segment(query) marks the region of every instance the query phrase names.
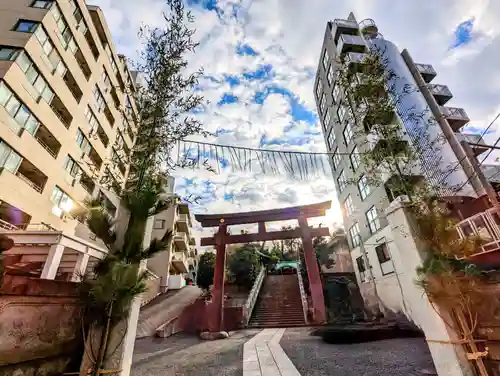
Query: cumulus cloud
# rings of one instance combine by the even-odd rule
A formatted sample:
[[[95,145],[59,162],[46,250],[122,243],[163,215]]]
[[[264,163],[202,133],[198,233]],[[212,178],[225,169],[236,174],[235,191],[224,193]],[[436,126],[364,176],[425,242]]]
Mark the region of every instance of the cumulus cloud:
[[[492,0],[446,0],[430,2],[379,0],[185,0],[195,17],[196,38],[201,42],[196,53],[189,57],[190,69],[204,68],[205,77],[199,82],[199,89],[210,102],[198,115],[207,129],[217,135],[207,141],[231,145],[315,151],[325,150],[324,139],[317,121],[313,90],[314,75],[318,65],[326,22],[335,18],[346,18],[351,10],[359,20],[373,18],[384,36],[394,42],[400,49],[407,48],[416,62],[433,64],[438,73],[435,83],[447,84],[455,96],[449,105],[465,108],[472,120],[472,125],[479,129],[484,128],[498,111],[497,94],[500,88],[500,73],[497,62],[500,54],[499,30],[500,2]],[[203,171],[178,171],[176,175],[178,191],[200,196],[199,204],[193,204],[193,212],[210,213],[265,209],[330,200],[335,202],[328,217],[319,221],[328,226],[340,225],[341,219],[339,207],[335,200],[334,182],[328,179],[309,182],[295,182],[252,174],[225,173],[219,176]],[[161,27],[163,0],[124,1],[120,0],[89,0],[102,7],[120,52],[134,57],[138,49],[137,30],[143,23]],[[466,43],[457,43],[457,30],[465,27]],[[488,137],[497,136],[496,128]]]

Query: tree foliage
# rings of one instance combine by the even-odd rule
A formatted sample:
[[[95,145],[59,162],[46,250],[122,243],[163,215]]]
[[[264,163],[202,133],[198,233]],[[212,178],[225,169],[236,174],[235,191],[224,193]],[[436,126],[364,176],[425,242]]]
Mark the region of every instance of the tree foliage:
[[[228,260],[228,270],[232,280],[237,285],[247,289],[251,289],[258,274],[260,262],[260,257],[258,253],[258,246],[254,244],[245,244],[234,252]]]
[[[207,291],[213,283],[216,258],[215,253],[211,252],[204,252],[200,257],[198,268],[197,281],[197,285],[203,289]]]

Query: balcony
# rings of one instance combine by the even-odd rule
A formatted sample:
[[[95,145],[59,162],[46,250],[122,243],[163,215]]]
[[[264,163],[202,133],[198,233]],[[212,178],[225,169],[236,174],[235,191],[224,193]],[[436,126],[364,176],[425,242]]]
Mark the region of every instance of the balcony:
[[[441,112],[455,132],[457,131],[465,125],[470,121],[470,119],[464,109],[461,108],[447,107],[440,106]]]
[[[355,52],[356,53],[362,53],[366,51],[366,46],[365,42],[362,37],[355,35],[348,35],[344,34],[340,36],[339,41],[337,47],[337,53],[339,54]]]
[[[345,60],[348,65],[348,66],[350,73],[356,73],[361,71],[361,66],[362,68],[365,59],[368,55],[365,53],[360,53],[352,52],[345,55]]]
[[[81,50],[79,49],[78,48],[74,55],[77,62],[83,74],[87,80],[88,81],[90,77],[92,72]]]
[[[337,45],[340,35],[358,35],[359,29],[357,22],[353,21],[337,19],[336,18],[333,22],[333,28],[332,33],[334,40],[334,41]]]
[[[34,137],[41,146],[55,159],[56,159],[58,155],[61,148],[61,144],[57,140],[44,125],[40,125],[35,134]]]
[[[188,240],[186,234],[187,233],[177,231],[174,235],[174,243],[178,250],[183,251],[189,250],[188,249]]]
[[[415,64],[416,67],[423,79],[426,83],[430,83],[437,75],[437,74],[432,65],[426,64]]]
[[[194,246],[196,246],[196,241],[194,237],[192,235],[189,240],[189,245]]]
[[[172,257],[171,265],[172,263],[172,265],[178,273],[187,273],[188,271],[188,264],[186,255],[182,252],[175,252]]]
[[[25,159],[23,159],[15,174],[16,176],[27,184],[37,192],[42,193],[44,187],[47,180],[47,176],[46,176],[37,168],[32,163]]]
[[[451,92],[447,86],[445,85],[433,84],[429,84],[427,85],[431,93],[434,97],[438,105],[442,106],[448,102],[453,96]]]
[[[69,70],[67,70],[63,78],[63,79],[74,98],[77,102],[78,103],[80,103],[80,101],[83,95],[83,93],[79,86],[74,77]]]
[[[455,133],[455,134],[457,138],[460,142],[464,141],[468,143],[471,147],[474,154],[477,156],[483,153],[489,149],[486,146],[486,144],[481,136],[482,135],[475,134]]]
[[[458,223],[456,227],[458,234],[461,239],[476,237],[480,239],[480,245],[474,250],[472,254],[464,254],[462,258],[484,267],[493,268],[500,267],[500,208],[492,208],[470,217]]]
[[[176,225],[179,231],[189,234],[190,228],[190,221],[187,214],[178,214],[178,219],[177,217]]]
[[[60,120],[66,128],[69,128],[73,120],[73,116],[72,116],[58,96],[54,96],[50,104],[50,106],[54,112],[54,113]]]

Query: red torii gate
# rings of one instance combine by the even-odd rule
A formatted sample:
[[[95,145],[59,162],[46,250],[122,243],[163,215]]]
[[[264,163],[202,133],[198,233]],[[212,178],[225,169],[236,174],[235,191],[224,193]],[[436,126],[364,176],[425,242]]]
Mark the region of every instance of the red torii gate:
[[[305,262],[307,268],[313,308],[313,319],[315,323],[322,324],[326,322],[326,313],[321,279],[312,242],[312,237],[329,236],[329,229],[325,227],[313,228],[309,227],[306,219],[324,216],[327,209],[331,208],[331,200],[322,203],[278,209],[226,214],[195,215],[196,220],[200,222],[203,227],[219,227],[218,232],[212,237],[201,239],[201,246],[216,246],[216,259],[211,306],[209,310],[210,331],[222,331],[223,315],[224,279],[226,252],[226,245],[231,244],[273,240],[283,240],[297,238],[302,238]],[[299,228],[283,231],[266,232],[266,222],[291,220],[298,220]],[[227,232],[227,226],[258,223],[258,233],[231,235]]]

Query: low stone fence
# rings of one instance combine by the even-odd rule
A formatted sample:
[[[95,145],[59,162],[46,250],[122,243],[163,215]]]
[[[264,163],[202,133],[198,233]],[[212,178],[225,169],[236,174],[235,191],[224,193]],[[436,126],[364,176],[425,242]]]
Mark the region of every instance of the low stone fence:
[[[60,374],[65,371],[72,358],[79,353],[81,344],[81,311],[75,283],[41,279],[22,276],[5,275],[3,285],[0,289],[0,375],[5,376],[43,375]]]

